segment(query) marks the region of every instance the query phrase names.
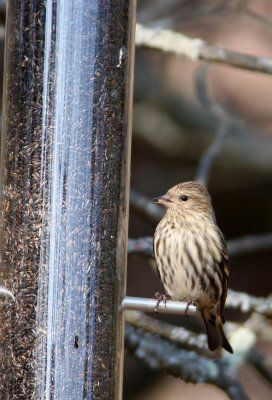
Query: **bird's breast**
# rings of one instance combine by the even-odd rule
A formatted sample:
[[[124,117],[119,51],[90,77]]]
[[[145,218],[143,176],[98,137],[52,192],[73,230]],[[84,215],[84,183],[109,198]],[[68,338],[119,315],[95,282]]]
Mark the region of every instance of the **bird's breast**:
[[[194,298],[198,299],[202,305],[211,302],[212,297],[216,300],[221,294],[220,289],[220,276],[215,272],[220,258],[220,243],[215,231],[210,232],[206,227],[195,225],[189,228],[188,226],[181,227],[161,221],[156,230],[154,237],[154,253],[159,273],[166,292],[175,300],[181,300],[184,298]]]

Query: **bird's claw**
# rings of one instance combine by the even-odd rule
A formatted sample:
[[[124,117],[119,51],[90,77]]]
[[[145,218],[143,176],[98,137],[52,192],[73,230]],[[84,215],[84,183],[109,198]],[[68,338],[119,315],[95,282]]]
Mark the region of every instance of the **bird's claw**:
[[[190,305],[198,306],[197,305],[197,300],[194,298],[184,298],[183,301],[187,302],[187,305],[185,311],[185,315],[188,319],[189,317],[188,312]]]
[[[158,311],[158,307],[161,302],[163,301],[166,308],[166,302],[169,298],[170,297],[165,294],[162,294],[158,292],[156,292],[153,297],[155,299],[157,299],[157,302],[155,307],[154,310],[156,312]]]

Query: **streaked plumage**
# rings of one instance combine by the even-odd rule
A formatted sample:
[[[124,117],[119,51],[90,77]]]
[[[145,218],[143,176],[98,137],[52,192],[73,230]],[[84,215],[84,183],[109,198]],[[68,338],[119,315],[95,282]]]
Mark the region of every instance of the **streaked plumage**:
[[[154,253],[157,266],[165,291],[173,300],[193,300],[201,312],[206,327],[209,349],[214,350],[221,347],[232,353],[232,349],[224,333],[222,325],[224,321],[223,312],[227,293],[228,277],[228,256],[223,236],[216,223],[209,193],[205,187],[196,182],[185,182],[175,186],[169,190],[167,194],[156,199],[154,201],[167,207],[167,212],[156,228],[154,239]]]

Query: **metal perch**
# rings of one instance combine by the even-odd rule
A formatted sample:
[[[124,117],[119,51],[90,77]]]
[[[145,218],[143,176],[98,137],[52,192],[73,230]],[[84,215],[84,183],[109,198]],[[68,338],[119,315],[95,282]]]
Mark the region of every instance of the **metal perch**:
[[[168,300],[166,302],[162,301],[157,305],[158,301],[155,299],[125,296],[122,302],[122,310],[135,310],[140,311],[151,312],[155,310],[159,313],[172,314],[193,315],[196,313],[197,307],[191,304],[189,305],[185,302],[183,302]]]

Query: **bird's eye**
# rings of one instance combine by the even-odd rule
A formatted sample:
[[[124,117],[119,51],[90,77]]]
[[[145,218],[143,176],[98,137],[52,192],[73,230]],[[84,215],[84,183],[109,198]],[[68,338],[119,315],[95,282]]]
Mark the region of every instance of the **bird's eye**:
[[[188,200],[188,196],[184,195],[180,196],[180,199],[183,201],[187,201]]]

